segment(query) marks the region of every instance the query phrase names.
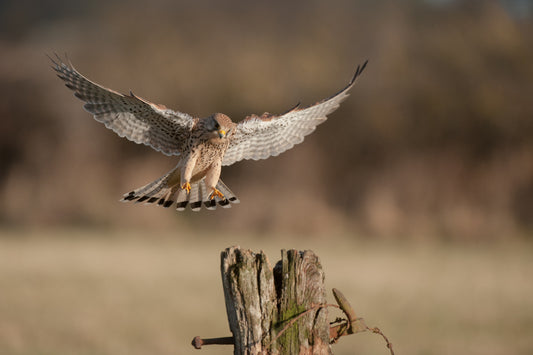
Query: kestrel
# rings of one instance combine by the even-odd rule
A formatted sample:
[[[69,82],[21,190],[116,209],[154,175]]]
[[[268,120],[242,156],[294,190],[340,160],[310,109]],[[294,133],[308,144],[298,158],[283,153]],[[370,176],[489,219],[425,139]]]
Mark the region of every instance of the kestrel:
[[[216,209],[217,203],[222,207],[227,208],[240,201],[235,195],[220,179],[221,168],[244,159],[258,160],[278,155],[299,143],[331,114],[347,96],[356,79],[363,71],[367,62],[359,66],[349,84],[335,95],[304,108],[300,108],[299,104],[283,114],[277,115],[266,113],[260,116],[252,114],[236,124],[229,117],[219,112],[204,118],[199,118],[152,103],[132,93],[128,95],[122,94],[94,83],[78,72],[68,60],[66,65],[58,55],[56,60],[50,58],[53,64],[53,68],[68,88],[74,91],[75,96],[85,102],[84,109],[93,115],[95,119],[119,135],[137,143],[145,144],[166,155],[179,157],[179,162],[172,170],[149,184],[125,194],[121,201],[155,203],[168,208],[175,203],[178,211],[184,210],[188,204],[193,211],[199,211],[203,204],[208,209]]]

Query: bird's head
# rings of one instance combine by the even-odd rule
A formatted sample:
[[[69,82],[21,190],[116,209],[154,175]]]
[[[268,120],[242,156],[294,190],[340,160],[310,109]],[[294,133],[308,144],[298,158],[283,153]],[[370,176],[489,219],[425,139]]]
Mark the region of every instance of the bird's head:
[[[233,128],[234,124],[229,117],[221,113],[216,113],[206,118],[205,126],[209,139],[225,139],[229,134]]]

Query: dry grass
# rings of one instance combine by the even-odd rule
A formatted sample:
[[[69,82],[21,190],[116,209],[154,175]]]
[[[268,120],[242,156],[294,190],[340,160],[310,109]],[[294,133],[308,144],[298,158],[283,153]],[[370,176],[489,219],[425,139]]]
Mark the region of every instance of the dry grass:
[[[185,354],[195,351],[188,343],[197,334],[205,337],[230,335],[227,325],[219,269],[219,251],[233,243],[265,250],[273,263],[277,260],[281,246],[313,249],[320,257],[325,270],[327,288],[340,288],[369,326],[379,326],[391,340],[398,354],[530,354],[533,350],[533,285],[530,274],[533,269],[533,250],[530,244],[454,245],[403,244],[394,246],[339,238],[324,240],[296,238],[255,239],[234,236],[215,239],[209,236],[179,237],[119,232],[104,233],[71,231],[13,232],[3,230],[0,236],[0,352],[5,355],[38,354]],[[341,340],[334,348],[335,354],[387,354],[382,339],[373,334],[359,334]],[[231,347],[206,347],[201,353],[208,354],[231,353]]]

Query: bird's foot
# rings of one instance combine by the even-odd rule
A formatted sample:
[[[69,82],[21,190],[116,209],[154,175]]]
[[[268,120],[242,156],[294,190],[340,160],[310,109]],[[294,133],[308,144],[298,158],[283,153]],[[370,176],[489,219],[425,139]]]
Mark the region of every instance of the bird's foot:
[[[225,197],[218,189],[214,188],[213,187],[213,192],[211,193],[210,198],[212,201],[215,197],[219,197],[219,198],[224,200],[225,198]]]
[[[181,189],[186,190],[187,193],[190,193],[191,187],[190,183],[188,182],[185,183],[181,185]]]

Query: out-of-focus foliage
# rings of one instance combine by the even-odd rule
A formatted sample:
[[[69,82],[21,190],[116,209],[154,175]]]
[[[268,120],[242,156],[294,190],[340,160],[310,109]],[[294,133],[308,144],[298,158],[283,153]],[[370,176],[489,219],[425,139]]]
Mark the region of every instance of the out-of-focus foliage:
[[[43,225],[68,224],[153,227],[177,227],[192,224],[238,232],[350,233],[394,237],[495,238],[531,234],[533,219],[533,24],[530,8],[510,7],[521,2],[469,1],[428,2],[416,1],[253,2],[239,1],[178,2],[159,0],[150,2],[91,1],[17,1],[0,3],[0,223],[11,225]],[[177,161],[119,138],[92,119],[48,67],[44,53],[67,52],[75,66],[90,79],[124,93],[130,90],[150,100],[200,117],[222,111],[237,121],[251,113],[282,112],[301,100],[306,105],[332,94],[348,81],[356,65],[369,58],[368,67],[352,92],[352,96],[304,143],[279,157],[259,162],[243,162],[223,170],[222,176],[243,203],[229,210],[180,214],[159,208],[118,204],[121,194],[154,179],[170,169]]]

